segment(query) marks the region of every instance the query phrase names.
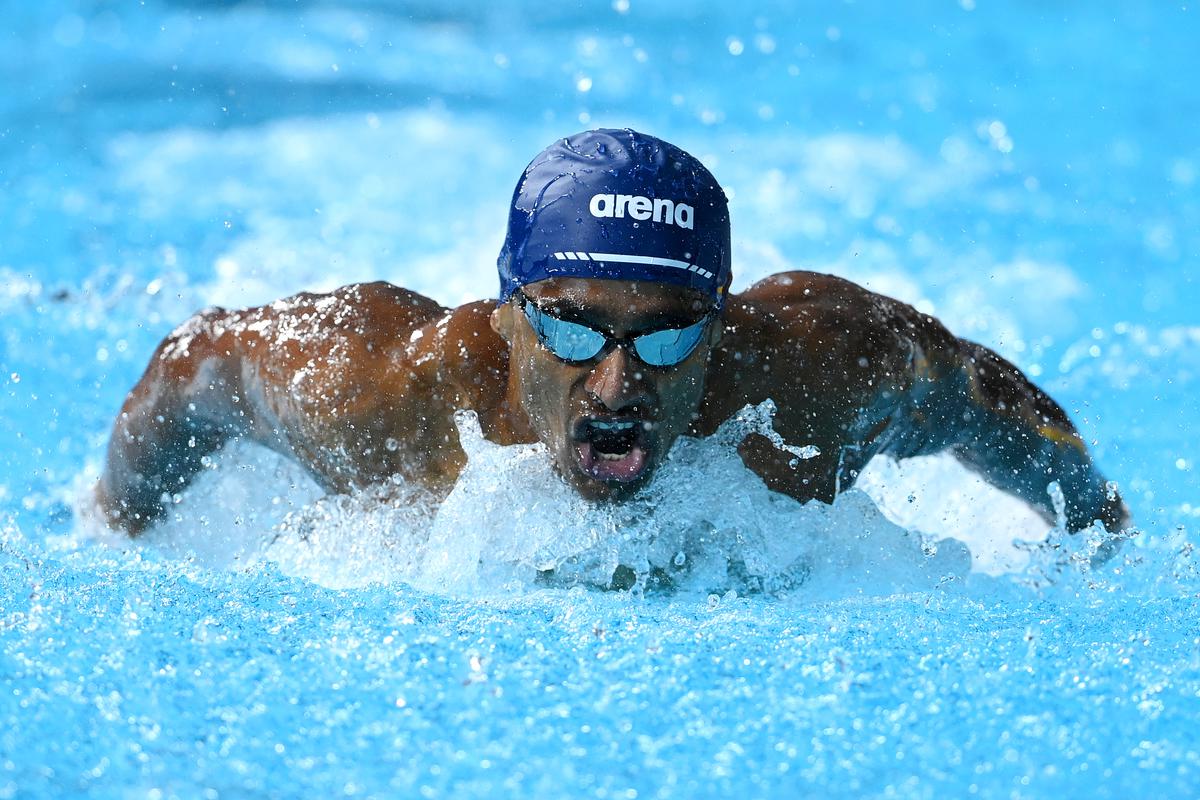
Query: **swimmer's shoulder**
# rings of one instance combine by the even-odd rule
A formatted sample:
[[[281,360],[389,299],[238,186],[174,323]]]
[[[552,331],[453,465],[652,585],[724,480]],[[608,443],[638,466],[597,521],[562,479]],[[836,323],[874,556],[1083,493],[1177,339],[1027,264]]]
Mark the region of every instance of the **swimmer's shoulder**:
[[[496,305],[494,299],[472,302],[453,308],[445,308],[411,331],[407,353],[413,364],[435,366],[438,379],[464,383],[472,386],[503,379],[506,374],[508,349],[506,342],[491,328],[490,319]]]
[[[726,315],[727,328],[746,330],[765,342],[805,340],[815,345],[839,346],[861,333],[865,322],[877,312],[881,297],[850,281],[832,275],[803,271],[788,271],[774,274],[755,283],[744,292],[731,296]]]
[[[325,296],[334,301],[332,321],[340,327],[351,327],[364,336],[389,338],[406,334],[446,313],[447,309],[432,299],[414,291],[383,281],[348,284]]]
[[[730,298],[766,312],[778,315],[793,311],[792,316],[836,313],[842,311],[852,313],[865,307],[874,299],[880,297],[861,286],[843,278],[828,274],[798,270],[777,273],[758,281],[745,291]]]
[[[756,349],[763,361],[780,359],[793,364],[807,364],[817,372],[841,376],[867,393],[884,375],[903,382],[914,353],[923,348],[930,348],[951,337],[937,321],[902,302],[871,291],[844,278],[816,272],[794,271],[775,274],[754,284],[747,291],[732,297],[726,324],[742,335],[736,337],[742,350]]]
[[[447,311],[432,299],[383,281],[346,285],[327,293],[301,292],[257,307],[235,310],[211,308],[198,313],[168,338],[166,353],[181,349],[179,344],[207,340],[214,355],[247,359],[267,381],[298,386],[306,376],[313,378],[314,385],[336,380],[353,383],[360,375],[378,372],[402,357],[414,331]]]
[[[508,345],[491,327],[490,320],[496,300],[474,301],[451,309],[444,309],[409,334],[403,360],[406,368],[428,393],[431,402],[439,407],[476,410],[485,435],[495,440],[512,438],[498,431],[509,429],[503,424],[508,372]]]
[[[296,329],[299,325],[308,333],[317,333],[320,329],[361,332],[388,332],[421,324],[445,310],[430,298],[383,281],[349,284],[328,292],[299,292],[260,306],[231,310],[212,306],[196,314],[192,322],[202,322],[212,327],[221,326],[237,332],[246,331],[264,333],[273,328]]]
[[[277,355],[290,353],[308,360],[328,350],[345,357],[340,360],[356,363],[387,362],[400,366],[445,361],[448,357],[465,356],[476,350],[496,351],[498,340],[488,321],[495,301],[479,301],[450,309],[421,294],[384,281],[349,284],[327,293],[301,292],[260,307],[230,312],[217,309],[206,312],[215,324],[237,331],[245,342],[272,350]]]
[[[844,278],[822,273],[803,271],[789,271],[775,274],[757,282],[744,292],[731,297],[731,309],[737,316],[762,319],[767,330],[776,330],[790,337],[800,336],[835,348],[839,342],[852,346],[867,340],[917,333],[919,329],[934,328],[945,331],[934,318],[897,299],[879,294]]]
[[[872,406],[880,388],[880,378],[903,364],[903,353],[894,340],[884,344],[883,338],[871,333],[874,298],[878,296],[843,278],[814,272],[795,271],[775,274],[730,297],[723,319],[724,333],[710,360],[709,384],[712,388],[698,428],[720,423],[744,404],[772,399],[780,410],[777,422],[785,432],[831,443],[858,409]]]

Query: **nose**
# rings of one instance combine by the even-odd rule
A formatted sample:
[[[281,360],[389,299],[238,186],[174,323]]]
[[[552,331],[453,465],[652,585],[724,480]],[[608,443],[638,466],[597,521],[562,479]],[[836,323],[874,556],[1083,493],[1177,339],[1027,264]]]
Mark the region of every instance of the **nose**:
[[[644,368],[630,356],[623,345],[618,345],[594,367],[585,382],[584,387],[590,397],[610,411],[621,411],[636,407],[648,408],[652,403],[653,395],[644,375]]]

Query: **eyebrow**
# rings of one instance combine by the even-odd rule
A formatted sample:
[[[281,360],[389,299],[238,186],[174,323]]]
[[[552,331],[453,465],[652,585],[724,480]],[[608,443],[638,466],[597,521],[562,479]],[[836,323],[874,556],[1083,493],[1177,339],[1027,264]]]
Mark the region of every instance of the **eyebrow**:
[[[613,333],[607,325],[598,325],[596,321],[588,318],[589,309],[572,297],[561,297],[550,300],[523,296],[540,311],[563,320],[577,323],[594,330],[602,330],[610,334]],[[659,314],[653,323],[634,327],[629,330],[627,335],[632,336],[668,329],[683,329],[704,321],[713,310],[709,309],[699,316],[686,315],[677,311],[666,311]]]
[[[572,317],[582,317],[588,309],[570,296],[550,299],[532,297],[522,293],[526,300],[545,313],[550,313],[566,320],[569,314]]]

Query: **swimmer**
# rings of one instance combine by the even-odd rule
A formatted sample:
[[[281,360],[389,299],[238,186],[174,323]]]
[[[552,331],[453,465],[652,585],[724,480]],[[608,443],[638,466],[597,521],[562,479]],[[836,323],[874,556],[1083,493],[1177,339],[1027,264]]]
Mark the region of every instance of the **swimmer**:
[[[329,492],[344,492],[401,479],[446,495],[466,463],[452,417],[462,408],[476,411],[484,436],[501,445],[543,441],[563,479],[586,499],[617,503],[646,485],[678,436],[704,437],[746,405],[775,401],[775,429],[791,446],[814,446],[819,454],[803,460],[755,433],[738,446],[742,460],[772,489],[801,501],[833,502],[876,454],[902,458],[948,451],[996,487],[1020,497],[1051,522],[1056,515],[1046,487],[1057,480],[1066,501],[1066,525],[1074,532],[1099,521],[1114,533],[1130,524],[1126,506],[1100,473],[1065,412],[1012,365],[982,345],[957,338],[930,315],[836,277],[808,272],[779,273],[731,295],[730,225],[725,195],[709,171],[691,155],[663,141],[631,130],[596,130],[558,141],[534,158],[516,186],[499,261],[500,298],[451,308],[384,282],[351,285],[324,295],[304,293],[250,310],[208,309],[188,320],[161,343],[116,420],[96,496],[108,522],[135,535],[160,519],[213,452],[234,438],[251,440],[297,461]]]

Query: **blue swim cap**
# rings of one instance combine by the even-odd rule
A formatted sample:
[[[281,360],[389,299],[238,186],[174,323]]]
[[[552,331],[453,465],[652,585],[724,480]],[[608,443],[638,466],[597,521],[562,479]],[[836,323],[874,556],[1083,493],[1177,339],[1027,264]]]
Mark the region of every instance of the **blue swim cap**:
[[[731,280],[729,219],[726,196],[710,172],[695,157],[662,140],[627,129],[604,129],[580,133],[554,143],[535,157],[524,172],[514,192],[506,240],[498,260],[501,302],[507,300],[518,287],[551,277],[562,276],[664,282],[698,289],[722,303]]]

